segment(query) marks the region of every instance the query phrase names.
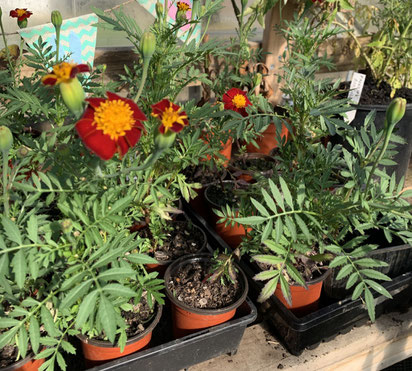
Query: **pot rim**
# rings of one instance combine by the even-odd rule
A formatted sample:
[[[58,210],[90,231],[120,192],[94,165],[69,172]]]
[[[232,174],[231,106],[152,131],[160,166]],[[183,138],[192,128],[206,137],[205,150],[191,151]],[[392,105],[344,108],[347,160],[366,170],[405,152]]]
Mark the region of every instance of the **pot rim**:
[[[351,105],[354,109],[359,110],[367,110],[372,111],[370,110],[382,111],[386,111],[389,105],[389,103],[387,104],[383,104],[365,105]],[[406,110],[412,110],[412,103],[407,103],[406,106]]]
[[[206,200],[213,208],[218,209],[222,208],[223,206],[217,204],[213,201],[209,199],[211,198],[208,196],[208,191],[210,188],[212,186],[218,183],[214,183],[205,188],[204,196]],[[238,182],[240,181],[228,180],[223,180],[222,182],[225,184],[231,184],[229,183],[235,184],[239,184],[243,186],[249,186],[246,184]]]
[[[243,289],[242,295],[233,303],[228,306],[222,308],[212,309],[208,309],[194,308],[180,301],[174,297],[169,288],[167,284],[171,278],[172,272],[175,268],[176,269],[182,265],[191,263],[192,262],[209,260],[213,255],[209,253],[202,253],[198,254],[192,254],[186,255],[173,262],[167,269],[164,276],[165,284],[165,291],[167,296],[172,303],[181,308],[185,310],[196,314],[203,315],[212,315],[223,314],[231,311],[239,307],[246,299],[248,292],[248,283],[247,278],[245,274],[241,268],[235,263],[239,276],[241,279],[239,281]]]
[[[162,314],[162,305],[156,302],[157,312],[149,326],[141,333],[134,336],[130,338],[126,341],[126,346],[134,343],[142,339],[152,332],[155,327],[159,322]],[[80,339],[84,344],[89,344],[103,348],[120,348],[107,340],[98,340],[90,338],[82,334],[79,334],[75,336]]]
[[[36,360],[34,359],[35,355],[32,351],[24,358],[20,360],[9,365],[4,368],[0,369],[3,371],[12,371],[17,370],[21,367],[27,363],[32,360],[37,361],[38,361],[38,359]]]

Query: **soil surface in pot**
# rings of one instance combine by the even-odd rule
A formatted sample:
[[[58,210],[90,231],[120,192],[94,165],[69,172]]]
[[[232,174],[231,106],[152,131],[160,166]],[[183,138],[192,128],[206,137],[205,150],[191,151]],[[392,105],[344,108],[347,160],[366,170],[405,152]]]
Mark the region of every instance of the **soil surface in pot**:
[[[199,183],[203,185],[209,184],[215,182],[219,179],[222,179],[223,173],[216,169],[212,169],[209,167],[203,166],[197,165],[199,166],[191,166],[187,167],[183,170],[183,174],[185,175],[187,183]]]
[[[275,163],[271,161],[267,161],[266,159],[262,158],[258,158],[256,159],[238,159],[234,161],[232,165],[233,167],[238,169],[251,171],[258,172],[263,172],[268,171],[273,169],[275,165]]]
[[[194,262],[184,266],[179,269],[167,284],[169,289],[178,300],[191,307],[202,309],[217,309],[229,306],[237,300],[242,293],[242,288],[238,281],[233,282],[226,282],[223,286],[219,279],[211,283],[208,279],[210,275],[211,263],[205,262]]]
[[[394,97],[390,99],[391,90],[392,90],[389,84],[385,82],[381,82],[378,88],[377,83],[371,75],[369,71],[364,70],[359,72],[366,74],[366,77],[359,104],[362,105],[386,105],[390,103],[394,98],[398,97],[405,98],[408,103],[412,103],[412,89],[404,88],[397,89]],[[350,86],[350,82],[345,82],[340,85],[340,89],[349,90]],[[345,99],[347,96],[347,92],[343,96]]]
[[[7,345],[1,349],[0,352],[0,369],[5,368],[16,362],[17,355],[18,355],[18,348],[12,345]]]
[[[165,261],[174,260],[184,255],[198,252],[204,246],[204,234],[190,223],[185,221],[170,221],[169,226],[168,224],[169,230],[164,232],[166,236],[162,246],[158,246],[155,252],[151,254],[154,258],[160,262]],[[148,225],[146,225],[138,231],[138,235],[143,238],[147,238],[152,239],[153,237]]]
[[[234,183],[230,182],[224,182],[223,187],[219,183],[212,185],[208,188],[207,195],[210,201],[219,206],[223,206],[228,205],[232,207],[238,207],[240,202],[241,192],[242,188],[240,187],[234,188]]]

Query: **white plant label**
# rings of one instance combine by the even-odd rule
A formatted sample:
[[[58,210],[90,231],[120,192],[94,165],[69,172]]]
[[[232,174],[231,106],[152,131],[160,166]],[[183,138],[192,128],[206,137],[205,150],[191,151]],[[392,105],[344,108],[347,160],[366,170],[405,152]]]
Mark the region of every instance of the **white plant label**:
[[[354,72],[352,76],[351,84],[350,86],[350,90],[348,94],[348,98],[352,101],[353,104],[357,104],[359,103],[363,88],[366,76],[365,74]],[[356,109],[346,113],[347,117],[346,121],[349,125],[354,119],[356,115]]]

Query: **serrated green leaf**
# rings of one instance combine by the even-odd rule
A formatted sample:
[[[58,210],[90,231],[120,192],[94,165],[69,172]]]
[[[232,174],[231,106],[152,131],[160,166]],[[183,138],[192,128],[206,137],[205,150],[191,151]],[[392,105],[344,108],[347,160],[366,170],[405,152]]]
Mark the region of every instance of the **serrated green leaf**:
[[[279,279],[279,275],[267,282],[261,291],[259,296],[258,298],[258,302],[262,303],[262,302],[266,301],[269,297],[273,295],[276,289]]]
[[[110,342],[114,343],[116,331],[116,316],[115,311],[111,302],[103,295],[101,295],[100,300],[98,312],[98,316],[104,330]]]
[[[364,282],[360,282],[355,288],[352,294],[352,300],[357,300],[355,299],[359,298],[363,291],[365,286]]]
[[[266,219],[265,217],[259,216],[247,216],[249,217],[244,217],[234,218],[234,221],[240,224],[247,225],[257,225],[263,223]]]
[[[21,322],[17,320],[12,318],[6,317],[1,317],[0,320],[0,329],[3,329],[15,326],[19,324]]]
[[[98,293],[98,290],[94,290],[87,295],[82,302],[79,308],[79,311],[76,318],[75,322],[76,328],[81,328],[95,309],[95,305]]]
[[[392,296],[383,286],[376,282],[368,279],[366,279],[363,281],[367,284],[377,292],[382,295],[391,299],[392,299]]]
[[[82,296],[86,294],[93,281],[92,279],[89,279],[76,286],[69,291],[65,296],[61,302],[60,307],[59,305],[60,310],[62,310],[66,308],[70,308],[72,304],[82,297]]]
[[[104,286],[102,290],[107,293],[111,294],[111,295],[120,297],[129,298],[136,296],[136,292],[128,287],[124,286],[120,284],[113,283],[105,286]]]
[[[264,206],[259,202],[256,200],[252,198],[251,199],[252,204],[256,207],[256,208],[263,216],[268,217],[270,216],[268,212]]]
[[[39,349],[40,339],[40,330],[38,321],[36,317],[32,316],[30,320],[29,332],[30,340],[31,345],[34,352],[36,355]]]
[[[270,178],[268,182],[271,190],[272,196],[278,206],[283,211],[285,211],[284,200],[283,202],[283,197],[280,192],[278,188],[273,182]]]
[[[356,272],[355,272],[351,274],[347,281],[346,285],[346,289],[350,289],[358,280],[359,278],[359,274]]]
[[[277,257],[269,255],[255,255],[251,258],[258,262],[275,266],[278,264],[282,263],[284,259],[282,258]]]
[[[265,240],[263,243],[272,251],[280,255],[285,256],[288,252],[284,247],[277,243],[273,241],[269,240]]]
[[[284,199],[286,203],[290,208],[292,210],[294,210],[294,207],[292,197],[288,187],[286,183],[282,177],[279,177],[280,184]]]
[[[21,326],[19,330],[18,338],[17,341],[17,345],[22,356],[22,358],[25,358],[27,354],[28,346],[28,335],[25,327],[23,326]]]
[[[372,322],[376,321],[375,320],[375,304],[373,296],[371,292],[368,288],[365,288],[365,301],[369,316]]]
[[[130,278],[135,277],[136,273],[133,269],[129,268],[111,268],[99,274],[97,278],[100,280],[106,281],[115,280],[120,280],[126,278]]]
[[[64,340],[62,340],[61,345],[64,351],[71,354],[76,354],[76,349],[73,345],[68,342]]]
[[[11,342],[18,330],[18,327],[14,327],[9,330],[5,332],[0,335],[0,349],[3,349],[4,347],[5,346]]]
[[[347,257],[345,256],[337,256],[330,262],[329,266],[330,268],[334,268],[341,265],[345,264],[347,261]]]
[[[65,371],[66,370],[66,366],[67,366],[65,361],[62,355],[60,354],[62,353],[57,352],[57,362],[61,370]]]
[[[7,218],[3,216],[2,218],[2,222],[5,232],[6,236],[12,241],[18,244],[18,245],[22,245],[22,239],[21,234],[16,224],[8,218]]]
[[[37,216],[34,214],[32,214],[29,219],[27,223],[27,235],[30,240],[34,243],[38,243],[38,227]]]
[[[279,275],[279,271],[277,270],[265,270],[267,271],[263,271],[257,274],[252,278],[255,280],[262,280],[267,281],[265,280],[271,279]]]
[[[371,269],[370,269],[364,268],[366,269],[361,269],[360,272],[364,275],[370,278],[377,280],[391,281],[391,278],[384,274],[378,271]]]
[[[47,332],[51,337],[55,337],[59,336],[59,332],[56,327],[52,316],[49,310],[44,306],[42,306],[41,309],[41,320]]]
[[[291,218],[287,215],[284,220],[285,224],[291,235],[292,240],[295,241],[297,240],[297,234],[296,227],[294,223]]]
[[[13,259],[12,258],[13,271],[15,275],[15,279],[16,283],[21,290],[23,288],[27,272],[27,265],[23,250],[21,248],[15,255]]]
[[[135,253],[133,254],[131,254],[127,255],[127,259],[133,263],[136,264],[156,264],[158,263],[156,259],[145,254]]]
[[[276,204],[273,199],[263,187],[261,191],[261,192],[264,198],[266,204],[274,214],[278,214],[278,210]]]

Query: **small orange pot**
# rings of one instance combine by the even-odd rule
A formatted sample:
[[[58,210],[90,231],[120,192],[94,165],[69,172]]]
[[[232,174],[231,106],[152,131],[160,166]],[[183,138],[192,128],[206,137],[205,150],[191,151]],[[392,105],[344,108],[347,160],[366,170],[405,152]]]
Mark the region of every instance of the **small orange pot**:
[[[222,148],[219,152],[222,156],[226,158],[226,159],[223,165],[225,167],[227,167],[231,159],[232,145],[232,138],[229,137],[227,141],[224,144],[221,140],[221,148]],[[207,160],[211,161],[211,156],[207,155]],[[207,136],[206,139],[203,139],[205,143],[208,143]]]
[[[205,191],[205,198],[209,205],[211,213],[211,219],[213,223],[215,231],[219,234],[224,241],[233,249],[234,249],[242,242],[242,238],[246,235],[246,231],[251,233],[252,229],[250,227],[245,230],[244,226],[237,223],[236,222],[234,226],[230,225],[226,226],[225,223],[218,223],[219,217],[214,213],[212,209],[219,209],[222,207],[217,204],[211,200],[208,194],[209,187],[207,187]],[[229,181],[225,181],[224,184],[231,182]]]
[[[172,314],[173,326],[175,338],[179,338],[195,332],[198,330],[221,324],[233,318],[237,309],[246,299],[248,288],[247,278],[241,269],[237,267],[240,280],[243,290],[242,294],[236,302],[226,307],[218,309],[205,309],[193,308],[180,301],[174,297],[167,284],[178,269],[182,266],[195,262],[208,260],[213,256],[207,253],[195,254],[188,255],[177,260],[170,265],[166,271],[165,276],[166,295],[172,304]]]
[[[158,304],[158,309],[155,317],[151,323],[142,333],[131,338],[127,341],[124,349],[122,353],[119,347],[114,346],[109,341],[105,341],[90,339],[83,335],[78,335],[78,338],[81,340],[83,353],[86,360],[90,366],[100,364],[106,361],[122,357],[140,350],[148,345],[151,339],[153,330],[160,320],[162,312],[162,306]]]
[[[247,152],[252,153],[261,153],[269,155],[273,149],[278,147],[278,143],[276,137],[276,126],[272,122],[268,127],[262,134],[262,136],[260,136],[255,140],[259,147],[259,148],[255,147],[254,145],[250,143],[246,146]],[[281,138],[286,137],[286,142],[289,137],[289,132],[285,125],[282,123],[282,129],[280,134]]]
[[[45,362],[45,359],[34,359],[35,355],[31,354],[25,358],[8,366],[4,368],[2,368],[2,371],[37,371],[40,366]]]
[[[292,285],[290,286],[292,302],[292,305],[289,305],[286,301],[282,293],[281,288],[279,283],[275,291],[275,296],[289,309],[299,309],[306,308],[312,305],[318,301],[320,297],[323,284],[323,282],[329,274],[331,272],[328,270],[319,277],[311,281],[307,282],[307,290],[303,286],[297,285]]]

